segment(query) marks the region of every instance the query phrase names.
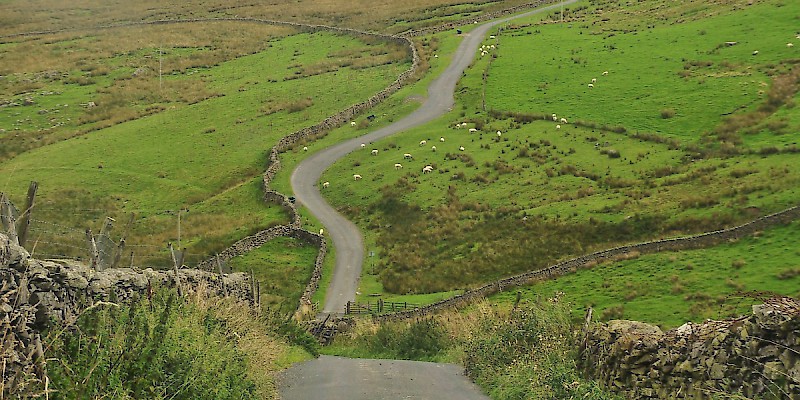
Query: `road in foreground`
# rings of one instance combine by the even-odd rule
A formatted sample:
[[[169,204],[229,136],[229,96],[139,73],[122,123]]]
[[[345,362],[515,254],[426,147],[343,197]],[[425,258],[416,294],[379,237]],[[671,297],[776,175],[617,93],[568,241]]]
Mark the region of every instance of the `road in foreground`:
[[[463,375],[459,366],[450,364],[395,360],[353,359],[329,356],[322,356],[317,359],[297,364],[280,376],[278,385],[282,400],[330,399],[357,400],[402,399],[462,400],[483,400],[488,399],[475,384]]]
[[[336,261],[331,283],[326,295],[322,314],[343,313],[347,301],[354,301],[360,275],[364,253],[363,239],[359,230],[355,225],[340,214],[324,200],[317,185],[323,172],[339,159],[351,152],[360,148],[360,143],[369,143],[423,124],[441,116],[453,108],[454,100],[454,89],[463,72],[471,63],[479,46],[488,30],[497,25],[512,19],[552,10],[573,3],[578,0],[569,0],[520,14],[496,20],[480,25],[467,34],[454,55],[450,66],[428,87],[428,97],[416,111],[395,123],[357,138],[346,141],[320,151],[303,160],[293,172],[291,178],[292,189],[299,203],[306,207],[324,226],[333,243],[336,253]],[[345,184],[343,181],[331,184]]]

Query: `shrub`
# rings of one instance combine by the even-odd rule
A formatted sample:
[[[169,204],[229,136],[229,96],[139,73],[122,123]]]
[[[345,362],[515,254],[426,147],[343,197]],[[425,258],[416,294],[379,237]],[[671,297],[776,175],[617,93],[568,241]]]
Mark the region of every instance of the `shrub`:
[[[661,109],[660,114],[662,119],[669,119],[675,116],[676,113],[674,109],[670,108],[664,108],[666,109]]]

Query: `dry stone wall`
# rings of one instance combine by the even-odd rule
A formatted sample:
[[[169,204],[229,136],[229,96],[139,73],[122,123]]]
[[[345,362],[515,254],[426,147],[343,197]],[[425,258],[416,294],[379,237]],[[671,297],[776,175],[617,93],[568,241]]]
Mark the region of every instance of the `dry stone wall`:
[[[137,295],[145,295],[155,287],[175,287],[176,278],[175,271],[138,270],[126,268],[96,271],[85,265],[70,260],[49,260],[45,261],[33,259],[25,249],[12,242],[6,235],[0,233],[0,275],[2,279],[0,290],[0,324],[2,331],[3,383],[4,393],[12,393],[26,376],[44,377],[43,350],[39,331],[51,324],[69,323],[75,320],[82,310],[98,301],[125,302]],[[181,269],[176,275],[184,292],[203,290],[211,294],[228,295],[253,303],[250,277],[242,273],[220,275],[204,271]]]
[[[586,333],[581,363],[583,369],[607,388],[633,399],[676,398],[704,399],[720,393],[740,394],[748,398],[800,399],[800,300],[788,298],[777,298],[753,307],[752,315],[723,321],[710,321],[703,324],[687,324],[664,333],[656,326],[634,321],[612,321],[590,327]]]
[[[736,227],[685,237],[660,240],[622,246],[601,251],[564,261],[546,268],[528,272],[503,279],[466,292],[461,295],[446,299],[418,309],[376,316],[376,320],[400,320],[410,318],[416,318],[437,312],[443,309],[462,306],[509,288],[524,285],[539,280],[553,279],[566,274],[576,271],[589,263],[601,262],[629,254],[648,254],[663,251],[670,251],[708,247],[717,244],[747,236],[775,225],[785,224],[800,218],[800,207],[796,206],[780,212],[759,218],[753,221]]]

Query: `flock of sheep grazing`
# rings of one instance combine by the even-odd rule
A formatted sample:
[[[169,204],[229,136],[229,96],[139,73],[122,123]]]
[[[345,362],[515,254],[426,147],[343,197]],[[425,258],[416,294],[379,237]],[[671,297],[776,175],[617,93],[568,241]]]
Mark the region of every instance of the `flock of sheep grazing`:
[[[567,118],[561,117],[554,113],[551,117],[554,122],[557,122],[556,129],[560,129],[562,124],[568,124]],[[433,165],[427,164],[421,170],[422,174],[432,173],[435,169]],[[455,123],[454,127],[457,129],[467,128],[470,124],[466,122]],[[415,157],[410,153],[403,153],[403,161],[413,161]],[[418,147],[427,147],[429,139],[424,139],[419,141]],[[397,162],[393,166],[395,170],[400,170],[404,168],[403,163]],[[352,175],[355,182],[363,179],[361,174],[356,173]],[[370,150],[370,155],[375,156],[379,155],[379,149],[374,148]],[[469,127],[467,133],[475,133],[481,131],[474,127]],[[326,181],[321,184],[321,188],[325,189],[330,187],[330,182]],[[498,140],[503,137],[503,132],[498,130],[495,134]],[[462,144],[457,148],[461,153],[467,150]],[[431,145],[430,152],[437,152],[437,145]],[[367,149],[367,143],[361,143],[359,147],[363,150]],[[447,142],[446,138],[443,136],[437,140],[441,143]],[[607,76],[607,71],[602,74]]]

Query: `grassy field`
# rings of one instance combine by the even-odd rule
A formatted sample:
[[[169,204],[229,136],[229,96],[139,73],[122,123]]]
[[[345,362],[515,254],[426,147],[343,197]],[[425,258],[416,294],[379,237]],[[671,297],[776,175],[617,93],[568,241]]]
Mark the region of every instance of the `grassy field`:
[[[621,318],[656,322],[663,328],[674,328],[688,321],[701,322],[708,318],[721,319],[750,313],[750,305],[759,303],[772,294],[800,297],[800,253],[795,245],[800,223],[796,222],[789,225],[765,230],[756,236],[706,249],[645,255],[628,260],[604,263],[555,280],[532,285],[521,290],[525,297],[546,296],[563,291],[565,300],[574,305],[573,318],[582,318],[589,306],[594,307],[596,318],[604,320]],[[492,301],[509,303],[515,301],[516,291],[493,296]]]
[[[200,261],[245,235],[288,220],[281,208],[262,204],[260,175],[265,167],[266,153],[280,138],[379,91],[407,67],[405,51],[378,43],[367,43],[347,37],[318,33],[276,37],[263,43],[264,50],[222,62],[218,66],[172,73],[163,78],[165,82],[198,79],[215,95],[203,101],[162,105],[164,110],[144,118],[137,118],[24,152],[0,164],[3,188],[20,207],[29,180],[38,180],[41,186],[31,238],[38,241],[35,252],[43,256],[83,256],[83,229],[90,227],[97,231],[106,216],[114,217],[122,229],[130,213],[137,215],[127,242],[134,251],[137,265],[167,264],[166,243],[177,241],[177,210],[189,209],[182,213],[181,245],[188,248],[187,264]],[[37,114],[38,106],[6,107],[2,112],[7,121]],[[62,104],[74,101],[62,95],[58,87],[72,88],[72,83],[57,81],[47,88],[49,101]],[[105,104],[101,93],[108,89],[99,81],[85,87],[95,92],[97,109]],[[141,79],[157,85],[158,77],[151,74],[146,77],[120,79],[126,81]],[[125,98],[124,106],[135,108],[137,103]],[[341,82],[348,82],[350,89],[341,91]],[[14,131],[7,129],[5,135],[11,136]],[[30,70],[17,76],[30,76]]]
[[[515,21],[485,40],[487,54],[478,58],[459,85],[456,109],[438,121],[378,143],[379,156],[356,152],[327,171],[322,179],[330,182],[329,199],[360,222],[378,247],[376,269],[384,290],[394,294],[425,293],[459,289],[620,243],[715,229],[798,204],[798,194],[797,125],[795,62],[792,20],[799,10],[795,5],[766,1],[747,6],[742,2],[709,5],[703,2],[689,2],[673,9],[651,1],[624,8],[613,2],[585,2],[566,10],[567,24],[551,23],[558,15]],[[354,172],[365,177],[361,182],[351,182]],[[435,167],[432,174],[421,173],[425,165]],[[736,30],[747,25],[746,38]],[[791,229],[781,234],[797,238]],[[413,161],[402,158],[411,152]]]

